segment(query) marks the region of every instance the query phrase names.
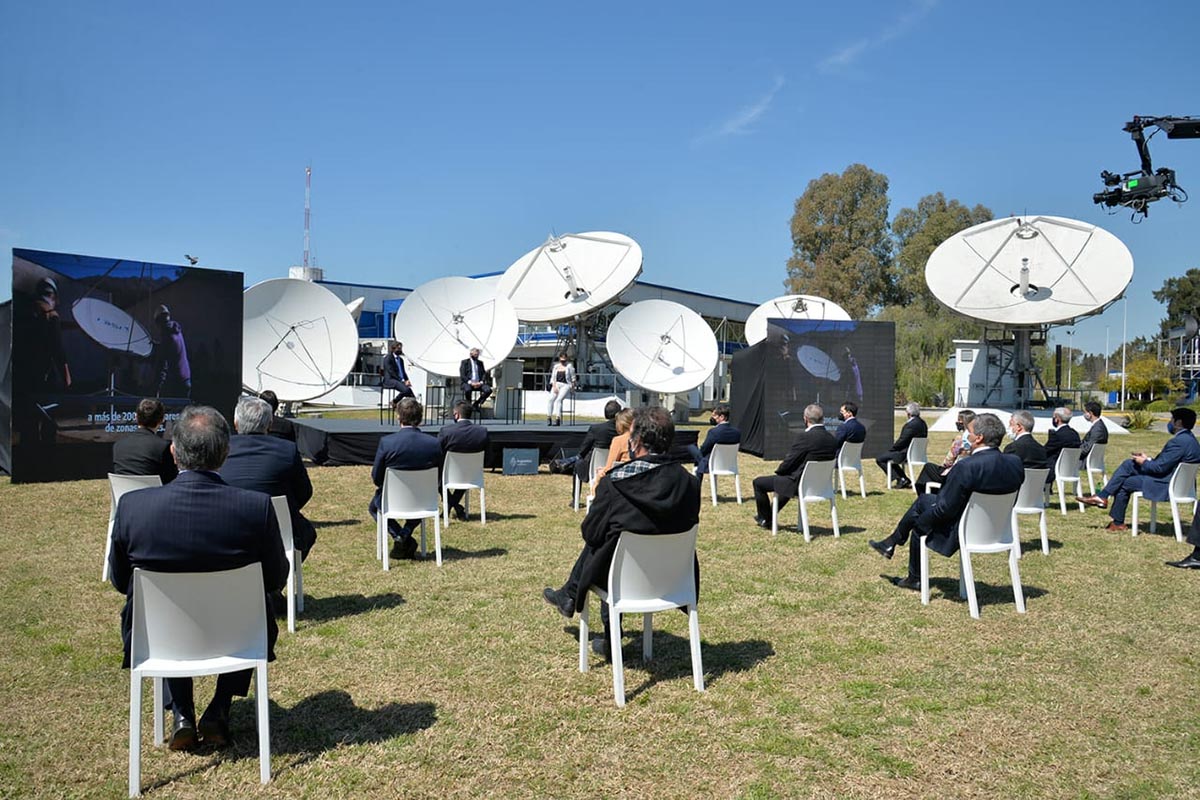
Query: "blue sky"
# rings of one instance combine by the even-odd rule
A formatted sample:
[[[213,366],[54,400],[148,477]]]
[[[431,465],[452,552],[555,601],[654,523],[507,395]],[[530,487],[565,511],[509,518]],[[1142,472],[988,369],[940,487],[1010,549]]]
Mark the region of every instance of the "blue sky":
[[[1200,140],[1152,140],[1155,166],[1173,166],[1198,201],[1181,207],[1161,201],[1141,226],[1092,205],[1100,169],[1135,170],[1136,153],[1121,125],[1135,114],[1200,116],[1200,5],[1191,0],[1153,3],[1089,2],[979,4],[910,0],[848,3],[457,3],[225,3],[181,4],[5,3],[0,75],[0,252],[20,247],[178,263],[190,252],[208,266],[245,271],[247,283],[285,274],[302,256],[304,166],[313,165],[313,251],[329,279],[412,286],[434,277],[501,270],[552,232],[611,229],[633,235],[644,247],[646,280],[758,302],[782,293],[792,205],[811,179],[859,161],[890,177],[892,214],[935,190],[998,214],[1049,213],[1101,224],[1126,241],[1136,259],[1128,306],[1130,336],[1153,331],[1165,311],[1150,296],[1164,279],[1200,265]],[[1122,303],[1077,327],[1074,345],[1097,352],[1121,339]]]

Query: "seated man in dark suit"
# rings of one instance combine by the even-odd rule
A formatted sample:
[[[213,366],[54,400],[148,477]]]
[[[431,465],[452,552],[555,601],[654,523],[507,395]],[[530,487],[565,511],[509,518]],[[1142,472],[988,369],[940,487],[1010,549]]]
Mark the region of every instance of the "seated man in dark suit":
[[[796,497],[800,480],[805,464],[811,461],[834,461],[836,457],[836,440],[824,427],[824,411],[820,405],[810,404],[804,408],[804,418],[807,426],[806,430],[797,434],[789,451],[772,475],[756,477],[752,482],[756,506],[755,524],[769,530],[772,510],[769,494],[773,492],[778,500],[778,510],[782,511],[790,498]]]
[[[876,462],[887,475],[889,481],[895,479],[899,488],[911,488],[911,483],[901,470],[898,478],[889,472],[889,462],[895,462],[898,466],[907,462],[907,449],[913,439],[928,437],[928,427],[920,415],[920,405],[915,402],[909,402],[906,407],[907,420],[903,426],[899,435],[892,445],[889,451],[876,458]]]
[[[630,435],[631,461],[618,465],[601,479],[591,509],[580,526],[585,545],[561,589],[544,588],[542,597],[568,619],[583,607],[586,587],[605,584],[619,535],[626,531],[642,534],[667,534],[687,532],[699,523],[700,481],[677,462],[671,462],[669,455],[674,434],[674,425],[667,410],[657,407],[636,408]],[[607,654],[607,631],[602,645],[593,647]],[[604,617],[607,628],[606,608]]]
[[[865,427],[857,418],[858,404],[852,401],[847,401],[841,406],[840,415],[842,422],[834,433],[837,451],[840,451],[845,442],[856,443],[861,443],[865,441],[867,432]]]
[[[469,357],[460,363],[460,381],[465,400],[471,403],[473,410],[479,411],[481,406],[492,393],[492,388],[488,372],[480,358],[480,350],[477,346],[469,350]],[[472,399],[473,394],[478,396]]]
[[[1073,414],[1070,408],[1060,407],[1054,410],[1052,418],[1052,428],[1048,434],[1045,447],[1047,461],[1050,471],[1046,480],[1047,484],[1052,483],[1056,475],[1058,456],[1063,449],[1080,448],[1081,444],[1079,435],[1074,429],[1070,427],[1069,422]]]
[[[729,423],[732,408],[727,404],[719,404],[714,409],[709,420],[713,426],[708,432],[703,443],[700,447],[689,445],[688,450],[696,466],[696,475],[705,475],[708,470],[708,460],[716,444],[740,444],[741,438],[741,432]]]
[[[279,401],[275,392],[271,390],[263,390],[258,396],[267,403],[271,409],[270,427],[267,431],[269,435],[295,443],[296,439],[296,431],[293,422],[286,417],[278,415]]]
[[[382,438],[378,446],[371,474],[376,490],[367,508],[373,519],[377,518],[385,474],[388,468],[404,471],[416,471],[434,468],[440,469],[442,461],[442,452],[437,439],[421,431],[418,427],[423,417],[423,409],[420,403],[413,398],[405,397],[394,405],[400,430]],[[408,521],[402,527],[394,520],[389,520],[389,531],[394,541],[391,558],[413,558],[418,545],[412,534],[419,521]]]
[[[129,667],[132,617],[132,576],[135,568],[169,572],[202,572],[228,570],[255,563],[262,564],[267,619],[269,659],[274,659],[273,647],[278,631],[267,597],[284,587],[289,572],[274,512],[268,496],[226,485],[217,472],[229,451],[229,427],[219,412],[207,406],[188,406],[174,425],[172,450],[181,473],[171,484],[123,495],[115,519],[110,562],[112,585],[127,596],[121,619],[125,652],[123,666]],[[228,717],[232,698],[248,694],[252,670],[219,675],[213,699],[196,727],[192,677],[167,678],[164,699],[175,715],[169,744],[172,750],[191,750],[200,738],[210,745],[224,745],[229,739]]]
[[[267,401],[251,397],[241,397],[235,409],[234,426],[237,435],[231,436],[228,457],[219,472],[227,484],[244,489],[261,492],[269,496],[286,496],[292,527],[293,540],[303,559],[307,556],[317,537],[313,524],[300,513],[313,494],[312,484],[295,445],[281,439],[266,435],[273,415]]]
[[[909,589],[920,590],[920,559],[919,536],[926,535],[928,548],[948,557],[957,552],[959,547],[957,525],[973,492],[1003,495],[1018,491],[1024,479],[1024,469],[1018,457],[1000,452],[998,448],[1004,437],[1004,425],[994,414],[984,413],[977,416],[968,426],[972,455],[958,463],[949,472],[941,491],[935,495],[919,495],[901,519],[893,533],[881,541],[869,540],[869,545],[887,559],[892,559],[895,547],[907,543],[911,536],[907,577],[896,581],[896,585]]]
[[[932,461],[925,464],[915,483],[915,489],[917,494],[936,493],[941,486],[930,486],[930,484],[942,484],[950,469],[960,460],[970,455],[970,444],[967,438],[966,428],[969,423],[976,418],[975,412],[965,409],[958,412],[956,420],[956,429],[959,433],[953,441],[943,462],[936,464]]]
[[[1168,500],[1170,479],[1176,467],[1181,463],[1200,463],[1200,446],[1192,432],[1196,419],[1196,412],[1186,407],[1174,408],[1167,430],[1172,435],[1159,454],[1152,459],[1144,453],[1136,453],[1118,466],[1103,489],[1095,495],[1084,495],[1076,498],[1077,502],[1100,508],[1109,508],[1109,497],[1114,498],[1110,512],[1111,521],[1105,530],[1114,531],[1129,530],[1124,521],[1126,508],[1133,493],[1141,491],[1147,501],[1164,502]]]
[[[615,417],[622,407],[621,403],[614,399],[607,402],[604,409],[605,421],[591,425],[581,445],[577,460],[574,466],[574,473],[581,483],[587,483],[590,477],[590,458],[594,448],[609,449],[614,438],[618,435],[615,421]]]
[[[136,411],[137,430],[121,437],[114,443],[112,473],[120,475],[158,475],[165,485],[177,476],[177,467],[170,451],[170,443],[159,436],[157,429],[162,424],[166,410],[158,398],[147,398],[139,402]]]
[[[443,454],[448,452],[467,453],[486,453],[489,443],[489,435],[486,427],[472,423],[470,419],[471,409],[470,405],[464,401],[458,401],[453,408],[454,422],[443,427],[438,433],[438,443]],[[466,489],[448,490],[447,500],[457,519],[467,520],[466,510],[461,503]]]
[[[1080,444],[1081,453],[1080,468],[1085,469],[1088,455],[1096,444],[1108,444],[1108,430],[1102,418],[1102,407],[1100,403],[1095,401],[1088,401],[1084,406],[1084,419],[1092,424],[1088,432],[1083,438]]]
[[[1032,431],[1035,423],[1033,415],[1029,412],[1024,410],[1019,410],[1011,413],[1009,426],[1013,441],[1004,449],[1004,453],[1018,456],[1021,460],[1024,468],[1035,469],[1045,468],[1049,465],[1046,448],[1032,436]]]
[[[396,391],[396,399],[415,396],[403,359],[403,344],[397,341],[393,346],[389,355],[385,358],[383,363],[384,375],[382,383],[383,388]]]

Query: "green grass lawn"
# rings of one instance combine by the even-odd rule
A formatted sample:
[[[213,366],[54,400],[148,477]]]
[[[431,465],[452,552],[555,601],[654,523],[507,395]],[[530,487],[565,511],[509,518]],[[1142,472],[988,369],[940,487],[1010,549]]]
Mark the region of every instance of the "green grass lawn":
[[[637,620],[626,625],[627,708],[613,705],[610,669],[595,655],[589,673],[577,672],[576,627],[541,600],[541,589],[561,583],[579,549],[579,516],[568,507],[568,478],[487,476],[489,524],[454,522],[444,534],[446,562],[396,562],[386,575],[375,560],[367,467],[312,468],[316,495],[306,510],[321,537],[304,569],[308,603],[295,634],[282,633],[270,674],[272,783],[259,787],[252,699],[234,703],[235,746],[223,752],[173,753],[149,745],[149,711],[144,724],[143,783],[148,797],[818,797],[822,798],[1195,797],[1200,779],[1200,663],[1194,619],[1200,575],[1162,566],[1186,552],[1163,523],[1155,536],[1105,533],[1105,512],[1049,511],[1051,555],[1037,551],[1035,520],[1026,517],[1021,568],[1029,614],[1016,614],[1004,557],[976,558],[983,619],[972,620],[956,592],[957,562],[933,555],[933,602],[927,607],[880,576],[904,574],[904,553],[886,563],[866,543],[888,532],[913,494],[883,490],[882,473],[868,464],[868,498],[838,499],[842,537],[832,538],[827,513],[814,506],[815,536],[807,545],[792,527],[775,538],[752,525],[750,480],[775,465],[742,455],[744,506],[735,504],[730,479],[722,479],[720,506],[702,505],[699,548],[705,694],[692,690],[684,614],[658,614],[654,662],[641,664]],[[109,500],[105,481],[16,486],[0,482],[0,710],[0,797],[123,797],[126,790],[128,674],[120,669],[119,594],[99,579]],[[1166,435],[1141,432],[1110,443],[1109,467],[1132,448],[1157,452]],[[950,436],[934,434],[930,455],[944,453]],[[201,680],[196,699],[205,704],[212,683]]]

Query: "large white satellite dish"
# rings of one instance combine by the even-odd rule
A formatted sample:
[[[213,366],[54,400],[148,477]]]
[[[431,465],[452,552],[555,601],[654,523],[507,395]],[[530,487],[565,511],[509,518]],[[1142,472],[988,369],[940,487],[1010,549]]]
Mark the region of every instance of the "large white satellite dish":
[[[763,303],[754,309],[747,318],[744,327],[744,333],[748,344],[753,345],[766,339],[768,319],[774,318],[810,320],[850,321],[851,317],[841,306],[825,298],[801,294],[794,294],[774,298]]]
[[[697,387],[710,377],[717,365],[718,355],[717,341],[710,326],[693,310],[675,302],[654,299],[637,302],[623,309],[612,319],[607,331],[607,349],[614,368],[629,381],[648,390],[666,393],[684,392]]]
[[[105,301],[90,297],[84,297],[75,301],[72,307],[72,314],[79,327],[92,339],[109,350],[131,353],[140,356],[149,356],[153,348],[153,343],[145,328],[119,307]]]
[[[494,283],[462,277],[446,277],[422,284],[405,298],[394,316],[393,337],[404,344],[405,356],[429,372],[445,376],[456,376],[461,362],[472,347],[479,347],[485,367],[491,368],[506,358],[515,346],[518,329],[517,315],[507,297],[496,295]]]
[[[323,287],[308,281],[285,278],[264,281],[247,289],[243,296],[242,384],[251,391],[273,390],[281,401],[291,402],[308,400],[325,394],[342,382],[353,366],[358,354],[358,330],[350,312],[342,300]]]
[[[632,238],[618,233],[599,231],[550,237],[545,243],[522,256],[505,271],[500,282],[500,293],[511,301],[520,320],[528,322],[552,322],[570,319],[607,304],[632,284],[641,272],[643,259],[641,247]]]
[[[968,317],[1012,327],[1029,327],[1069,321],[1098,312],[1121,296],[1133,276],[1133,260],[1130,251],[1114,234],[1090,224],[1061,217],[1034,216],[988,221],[955,234],[936,248],[926,263],[926,281],[932,293],[949,308]]]

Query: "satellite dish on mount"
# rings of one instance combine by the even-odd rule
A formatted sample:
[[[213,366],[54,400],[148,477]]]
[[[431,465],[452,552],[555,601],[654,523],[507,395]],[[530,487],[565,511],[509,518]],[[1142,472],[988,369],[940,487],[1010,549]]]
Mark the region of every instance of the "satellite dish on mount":
[[[511,301],[520,320],[528,322],[551,322],[567,320],[608,304],[632,284],[641,272],[643,259],[641,247],[630,237],[618,233],[598,231],[550,237],[545,243],[522,256],[505,271],[500,282],[500,293]]]
[[[80,329],[97,343],[109,350],[125,352],[144,357],[152,354],[153,343],[145,328],[119,307],[105,301],[90,297],[84,297],[75,301],[72,307],[72,314]]]
[[[243,296],[243,328],[242,383],[250,391],[273,390],[281,401],[290,402],[308,400],[325,394],[341,383],[353,367],[358,351],[358,330],[350,312],[341,300],[325,288],[305,280],[283,278],[264,281],[247,289]]]
[[[766,339],[768,319],[773,318],[812,320],[850,321],[851,317],[842,307],[832,301],[820,297],[801,294],[794,294],[774,298],[763,303],[753,310],[747,318],[744,327],[744,334],[749,345],[753,345]]]
[[[1061,217],[1036,216],[988,221],[955,234],[936,248],[926,263],[926,282],[934,296],[949,308],[968,317],[1012,327],[1033,327],[1045,324],[1066,322],[1096,313],[1121,296],[1133,276],[1133,259],[1127,247],[1114,235],[1094,225]]]
[[[507,298],[496,294],[494,284],[465,277],[446,277],[420,285],[405,298],[396,313],[393,328],[393,338],[404,343],[405,355],[426,371],[443,376],[456,376],[461,362],[472,347],[479,347],[485,367],[491,368],[506,358],[515,346],[518,329],[517,315]]]
[[[621,310],[610,322],[607,335],[608,354],[615,369],[633,384],[649,390],[664,393],[684,392],[699,386],[712,375],[718,360],[717,342],[712,330],[702,317],[686,306],[666,300],[645,300],[633,304]]]

